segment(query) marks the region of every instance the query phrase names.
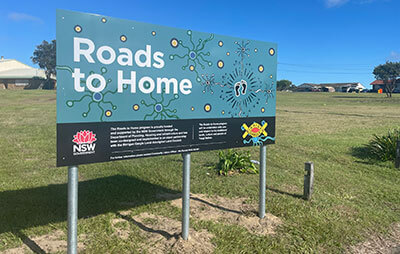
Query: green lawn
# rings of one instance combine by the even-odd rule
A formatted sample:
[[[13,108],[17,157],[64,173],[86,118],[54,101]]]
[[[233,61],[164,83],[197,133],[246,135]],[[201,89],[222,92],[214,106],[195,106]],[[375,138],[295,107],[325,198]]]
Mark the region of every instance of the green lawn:
[[[216,236],[212,239],[216,253],[283,253],[296,252],[341,253],[348,247],[366,239],[372,233],[385,234],[391,224],[400,221],[400,171],[395,169],[391,162],[372,164],[361,155],[358,148],[367,143],[374,133],[385,134],[389,128],[400,127],[400,95],[396,94],[390,100],[379,94],[309,93],[277,93],[277,123],[276,144],[267,147],[267,211],[280,218],[283,222],[275,235],[261,236],[251,234],[239,226],[207,221],[191,220],[191,224],[196,230],[205,229]],[[56,168],[56,95],[54,91],[16,91],[0,90],[0,251],[22,245],[23,237],[46,234],[59,229],[66,231],[67,168]],[[128,227],[132,232],[127,240],[114,236],[110,220],[117,217],[117,211],[130,209],[133,216],[144,211],[180,220],[180,210],[167,201],[155,198],[157,193],[166,192],[176,193],[181,191],[182,160],[180,155],[167,156],[79,166],[79,217],[78,234],[86,234],[86,253],[131,253],[144,241],[138,233],[140,229],[134,223]],[[255,203],[258,199],[258,175],[235,175],[227,177],[218,176],[209,166],[218,162],[217,151],[192,153],[191,192],[229,197],[244,197]],[[315,163],[315,191],[311,203],[298,198],[303,189],[304,164],[307,160]],[[258,148],[246,148],[254,159],[258,159]]]

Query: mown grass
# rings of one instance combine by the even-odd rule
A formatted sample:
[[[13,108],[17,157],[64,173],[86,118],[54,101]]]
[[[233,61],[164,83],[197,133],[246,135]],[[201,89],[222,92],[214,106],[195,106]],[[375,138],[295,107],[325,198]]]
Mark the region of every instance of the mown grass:
[[[284,224],[278,228],[277,234],[263,237],[251,234],[239,226],[192,220],[191,225],[196,229],[206,229],[217,236],[212,240],[216,247],[215,253],[305,253],[309,252],[326,253],[339,253],[345,251],[347,247],[363,240],[372,233],[385,233],[391,223],[400,222],[400,171],[395,169],[391,162],[373,164],[358,151],[375,134],[384,134],[389,129],[400,126],[400,96],[396,94],[391,100],[377,94],[278,93],[277,98],[277,142],[267,148],[267,211],[282,219]],[[55,91],[11,91],[1,90],[0,95],[0,251],[21,245],[21,236],[31,236],[49,233],[57,229],[66,230],[67,168],[55,168],[56,143],[55,104]],[[145,211],[180,220],[180,210],[170,205],[168,201],[157,199],[156,194],[162,192],[181,192],[182,160],[180,154],[162,157],[157,157],[79,166],[79,217],[78,234],[86,234],[86,253],[133,253],[145,239],[140,238],[139,228],[133,224],[128,226],[132,232],[126,241],[115,236],[110,221],[118,216],[117,211],[130,209],[134,215]],[[246,197],[256,203],[258,197],[258,175],[235,175],[227,177],[218,176],[210,166],[218,162],[217,150],[192,154],[191,192],[233,197]],[[315,191],[311,203],[301,199],[305,161],[313,161],[315,165]],[[258,148],[245,148],[252,153],[252,159],[258,159]]]

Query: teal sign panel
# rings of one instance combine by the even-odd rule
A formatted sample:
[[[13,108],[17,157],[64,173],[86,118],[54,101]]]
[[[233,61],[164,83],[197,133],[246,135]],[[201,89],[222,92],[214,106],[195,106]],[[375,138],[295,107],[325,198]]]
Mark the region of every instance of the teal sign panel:
[[[57,10],[57,101],[58,155],[57,162],[59,166],[142,157],[184,152],[273,143],[275,138],[277,44],[251,40],[144,23],[98,15],[61,10]],[[141,130],[147,128],[155,137]]]

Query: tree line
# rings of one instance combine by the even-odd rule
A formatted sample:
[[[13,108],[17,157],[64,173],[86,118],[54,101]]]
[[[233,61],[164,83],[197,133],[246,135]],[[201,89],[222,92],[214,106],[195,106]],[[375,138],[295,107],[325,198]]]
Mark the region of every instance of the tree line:
[[[56,75],[56,40],[52,40],[49,44],[45,39],[41,44],[37,46],[31,58],[32,62],[39,65],[39,67],[45,70],[46,78],[44,89],[54,89],[55,85],[55,81],[51,77]],[[374,68],[373,73],[376,79],[383,81],[383,83],[387,97],[392,97],[392,94],[396,87],[396,83],[400,76],[400,62],[389,62],[389,61],[384,64],[379,65]],[[276,91],[292,91],[296,90],[297,86],[293,84],[290,80],[283,79],[278,81]]]

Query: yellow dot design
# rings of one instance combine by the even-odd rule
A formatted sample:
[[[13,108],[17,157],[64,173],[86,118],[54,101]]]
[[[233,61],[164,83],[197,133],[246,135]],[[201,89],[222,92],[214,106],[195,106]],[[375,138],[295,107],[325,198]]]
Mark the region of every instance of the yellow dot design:
[[[125,35],[121,35],[120,39],[122,42],[126,42],[127,41],[127,37]]]
[[[75,32],[80,33],[82,31],[82,27],[78,25],[77,24],[74,28]]]
[[[193,107],[191,107],[191,111],[194,111],[196,109]]]
[[[272,57],[275,53],[275,50],[272,48],[269,49],[269,53]]]
[[[224,62],[221,60],[220,59],[217,63],[218,68],[222,69],[224,66]]]
[[[263,113],[265,112],[265,108],[263,106],[261,109],[262,114]]]
[[[221,41],[219,41],[218,44],[221,48],[223,46],[223,42]]]
[[[154,36],[157,34],[155,33],[157,32],[153,31],[150,33]]]
[[[206,104],[204,105],[204,109],[206,112],[210,112],[211,110],[211,105],[210,104]]]
[[[273,77],[273,75],[270,75],[271,80]]]
[[[179,43],[177,39],[176,38],[172,38],[170,42],[171,46],[174,48],[178,47]]]
[[[195,67],[192,65],[189,66],[190,71],[194,71]]]
[[[230,54],[230,52],[227,52],[226,55],[229,56]]]
[[[263,65],[259,65],[258,69],[261,74],[264,70],[264,66]]]
[[[107,21],[107,19],[103,17],[101,20],[102,23],[106,23]]]
[[[225,111],[222,111],[221,114],[224,115],[225,113]]]
[[[136,104],[134,105],[133,106],[133,110],[138,111],[139,110],[139,106],[140,105]]]
[[[105,116],[108,117],[110,117],[112,115],[112,111],[108,110],[105,112]]]

